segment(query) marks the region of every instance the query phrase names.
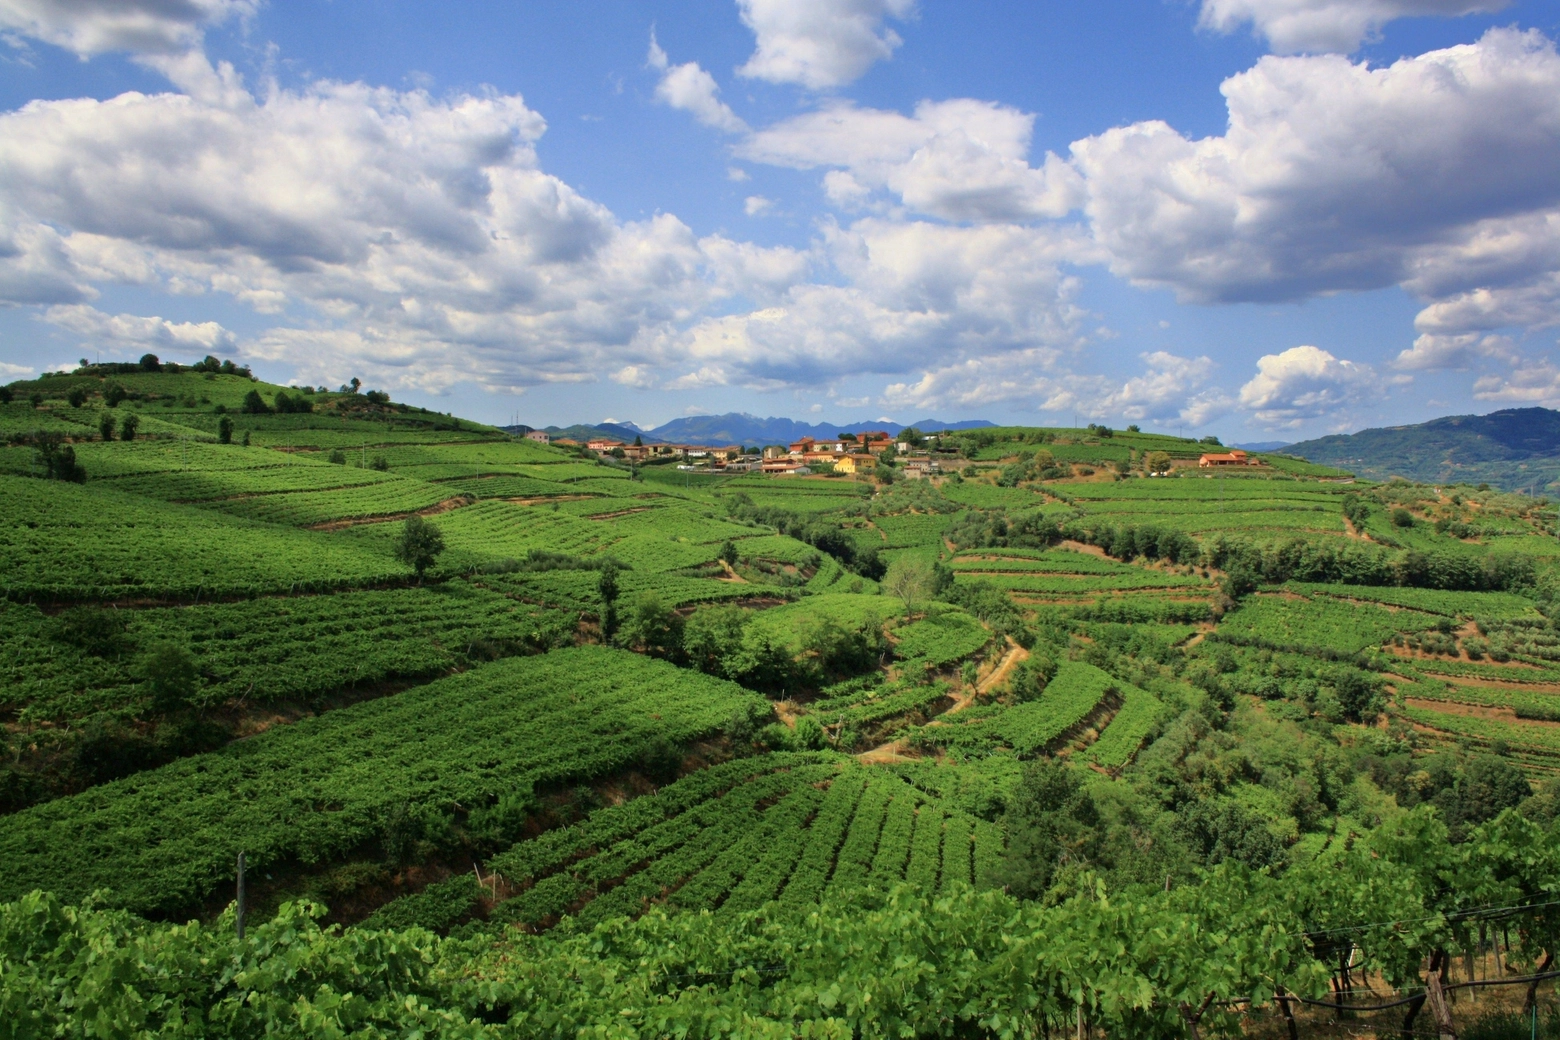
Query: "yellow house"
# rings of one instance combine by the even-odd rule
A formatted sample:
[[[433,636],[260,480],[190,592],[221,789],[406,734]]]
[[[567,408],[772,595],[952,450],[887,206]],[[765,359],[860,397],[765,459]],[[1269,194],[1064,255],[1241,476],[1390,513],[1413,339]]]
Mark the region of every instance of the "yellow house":
[[[845,455],[834,460],[834,470],[837,473],[852,474],[871,469],[877,461],[869,456],[851,455]]]

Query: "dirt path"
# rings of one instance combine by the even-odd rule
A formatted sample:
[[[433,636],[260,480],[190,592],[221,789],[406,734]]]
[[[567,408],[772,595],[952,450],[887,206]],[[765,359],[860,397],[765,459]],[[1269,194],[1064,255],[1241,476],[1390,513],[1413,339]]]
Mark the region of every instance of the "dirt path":
[[[978,682],[976,687],[977,693],[984,693],[992,689],[1005,680],[1016,666],[1031,655],[1029,651],[1018,645],[1012,638],[1008,637],[1009,650],[997,667],[985,679]]]
[[[1113,559],[1104,548],[1086,543],[1070,540],[1063,540],[1058,545],[1062,548],[1103,559]]]
[[[856,756],[859,763],[870,765],[875,764],[888,764],[915,761],[914,757],[907,754],[908,744],[905,740],[896,740],[879,746]]]
[[[739,575],[732,567],[730,563],[724,560],[719,560],[720,563],[726,575],[722,580],[738,583],[747,583],[747,580]]]
[[[337,520],[311,525],[306,529],[318,531],[337,531],[360,525],[375,524],[404,520],[414,515],[428,517],[439,515],[474,503],[476,499],[461,496],[448,499],[433,506],[420,510]]]

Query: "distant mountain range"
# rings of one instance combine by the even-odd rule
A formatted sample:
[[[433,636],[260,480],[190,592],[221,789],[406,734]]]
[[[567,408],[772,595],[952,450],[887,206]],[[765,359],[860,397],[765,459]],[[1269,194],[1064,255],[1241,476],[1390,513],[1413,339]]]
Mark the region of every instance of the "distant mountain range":
[[[1369,479],[1384,480],[1394,476],[1430,483],[1485,483],[1507,490],[1541,494],[1552,491],[1560,477],[1560,411],[1541,408],[1504,409],[1484,416],[1469,415],[1444,417],[1421,424],[1365,430],[1351,435],[1334,435],[1289,445],[1284,452],[1315,462],[1351,471]]]
[[[1229,445],[1230,447],[1252,452],[1274,452],[1286,448],[1290,442],[1284,441],[1256,441]]]
[[[735,444],[751,445],[788,444],[805,437],[828,440],[844,432],[882,431],[894,435],[911,426],[923,431],[981,428],[997,425],[987,420],[969,420],[950,422],[929,418],[906,424],[869,420],[842,425],[827,423],[808,423],[781,417],[763,418],[744,413],[729,413],[718,416],[696,416],[680,418],[651,429],[643,429],[632,423],[599,423],[545,428],[551,436],[576,439],[609,438],[631,442],[637,435],[646,443]],[[521,427],[505,427],[510,432],[524,433]]]

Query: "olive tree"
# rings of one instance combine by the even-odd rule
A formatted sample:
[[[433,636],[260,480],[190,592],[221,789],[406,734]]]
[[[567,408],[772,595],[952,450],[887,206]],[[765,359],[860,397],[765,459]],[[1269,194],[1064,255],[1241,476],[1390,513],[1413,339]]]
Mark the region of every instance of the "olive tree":
[[[884,588],[903,602],[907,616],[914,612],[915,606],[933,596],[936,585],[936,576],[932,563],[922,558],[902,554],[891,563],[883,580]]]

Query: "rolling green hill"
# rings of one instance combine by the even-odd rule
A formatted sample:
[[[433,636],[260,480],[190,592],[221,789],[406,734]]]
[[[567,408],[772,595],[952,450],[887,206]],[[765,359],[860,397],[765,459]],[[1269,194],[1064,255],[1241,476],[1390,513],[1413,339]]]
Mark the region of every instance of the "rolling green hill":
[[[1350,435],[1333,435],[1290,445],[1284,452],[1318,463],[1348,469],[1371,480],[1384,480],[1395,476],[1426,483],[1488,484],[1506,490],[1540,494],[1553,489],[1560,478],[1560,411],[1541,408],[1504,409],[1487,415],[1448,416],[1417,425],[1370,429]]]

